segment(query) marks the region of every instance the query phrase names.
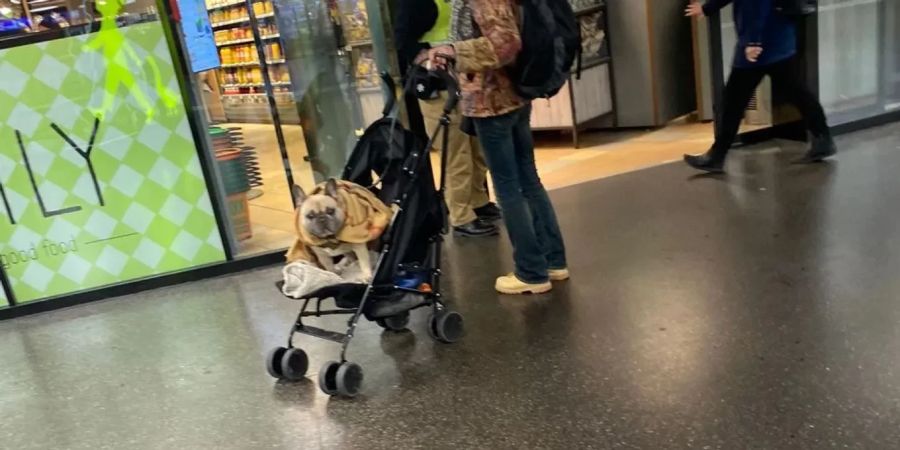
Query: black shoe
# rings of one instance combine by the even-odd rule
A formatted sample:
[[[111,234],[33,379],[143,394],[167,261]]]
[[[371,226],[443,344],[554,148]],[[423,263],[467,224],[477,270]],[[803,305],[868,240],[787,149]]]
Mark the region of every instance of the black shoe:
[[[495,203],[491,202],[479,208],[475,208],[474,211],[478,218],[484,221],[490,222],[502,219],[502,213],[499,207]]]
[[[803,157],[794,162],[798,164],[806,164],[820,162],[827,158],[834,156],[837,152],[836,144],[830,135],[823,135],[825,136],[813,137],[810,149],[808,151]]]
[[[464,237],[479,237],[492,236],[498,233],[497,227],[492,224],[483,221],[479,219],[477,219],[465,225],[454,227],[453,230],[455,236]]]
[[[684,161],[693,168],[711,173],[724,173],[724,160],[711,156],[709,152],[702,155],[684,155]]]

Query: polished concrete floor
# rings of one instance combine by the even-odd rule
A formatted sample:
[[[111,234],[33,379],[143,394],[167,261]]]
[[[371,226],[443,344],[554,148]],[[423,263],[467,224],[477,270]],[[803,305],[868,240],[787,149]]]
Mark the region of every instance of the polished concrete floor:
[[[801,167],[786,164],[803,149],[791,144],[734,152],[728,177],[697,177],[680,163],[662,166],[555,191],[553,195],[568,242],[574,280],[547,296],[520,298],[496,296],[491,290],[492,276],[510,267],[508,247],[503,240],[450,242],[446,264],[448,297],[467,318],[468,336],[456,346],[435,345],[424,331],[424,317],[416,316],[411,333],[383,334],[373,324],[364,324],[349,355],[367,371],[363,395],[355,400],[328,399],[311,383],[275,384],[262,368],[265,352],[282,342],[297,305],[277,295],[271,283],[280,276],[277,268],[165,289],[0,324],[0,449],[540,449],[673,448],[770,449],[837,448],[892,449],[900,445],[900,127],[894,125],[841,138],[842,155],[833,163]],[[328,343],[304,341],[315,368],[338,354]]]

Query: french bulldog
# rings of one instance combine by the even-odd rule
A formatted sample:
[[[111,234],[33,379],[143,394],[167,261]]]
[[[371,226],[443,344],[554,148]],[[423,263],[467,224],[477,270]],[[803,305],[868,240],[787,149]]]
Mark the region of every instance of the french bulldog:
[[[346,216],[345,208],[339,196],[337,182],[331,178],[326,184],[324,193],[307,196],[301,188],[295,185],[293,189],[296,202],[296,206],[299,210],[298,225],[312,236],[324,240],[337,241],[337,237],[345,224]],[[356,243],[339,242],[336,246],[309,246],[324,270],[338,273],[335,263],[336,258],[343,256],[346,264],[346,258],[354,257],[359,264],[363,280],[359,281],[367,282],[371,281],[373,274],[370,254],[367,243]]]

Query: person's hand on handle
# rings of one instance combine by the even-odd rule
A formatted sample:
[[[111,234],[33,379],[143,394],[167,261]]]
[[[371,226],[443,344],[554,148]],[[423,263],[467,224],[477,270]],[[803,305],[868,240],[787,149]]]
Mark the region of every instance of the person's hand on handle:
[[[456,55],[454,47],[450,45],[446,45],[435,47],[429,50],[428,54],[431,65],[431,69],[443,70],[447,70],[448,66],[451,65]]]
[[[429,53],[428,49],[422,49],[417,55],[413,61],[415,65],[424,65],[429,59]]]
[[[745,50],[745,56],[748,61],[752,63],[756,63],[763,52],[763,47],[759,45],[754,44],[746,47]]]
[[[691,0],[687,7],[685,11],[685,17],[699,17],[704,16],[703,5],[697,0]]]

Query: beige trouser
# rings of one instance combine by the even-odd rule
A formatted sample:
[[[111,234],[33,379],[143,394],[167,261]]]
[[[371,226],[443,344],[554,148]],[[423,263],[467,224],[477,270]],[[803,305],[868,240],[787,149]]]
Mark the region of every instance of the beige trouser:
[[[467,135],[459,129],[462,117],[458,110],[451,115],[451,123],[449,127],[449,142],[447,150],[447,185],[446,198],[450,215],[450,221],[453,226],[462,226],[477,219],[474,209],[488,204],[489,198],[486,186],[487,166],[477,138]],[[430,100],[421,100],[420,103],[428,133],[432,133],[437,129],[446,99],[446,93],[443,91],[441,98]],[[437,141],[432,144],[434,148],[440,150],[442,145],[442,138],[440,135]]]

